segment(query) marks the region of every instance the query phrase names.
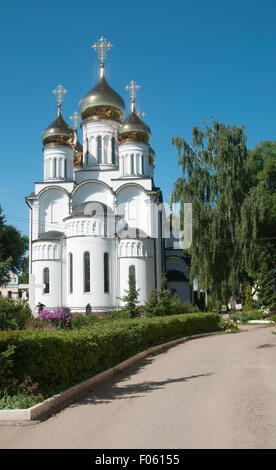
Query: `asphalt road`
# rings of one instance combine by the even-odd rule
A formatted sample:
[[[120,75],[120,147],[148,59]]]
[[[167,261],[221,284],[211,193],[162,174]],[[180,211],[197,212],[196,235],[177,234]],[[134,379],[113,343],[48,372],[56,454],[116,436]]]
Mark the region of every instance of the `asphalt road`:
[[[96,387],[89,394],[46,421],[35,423],[0,424],[0,449],[7,449],[67,449],[125,449],[132,448],[139,449],[258,448],[276,448],[276,335],[272,334],[276,327],[257,327],[249,326],[247,331],[236,334],[220,335],[196,339],[171,348],[164,352],[147,358],[131,369],[119,375],[110,381]]]

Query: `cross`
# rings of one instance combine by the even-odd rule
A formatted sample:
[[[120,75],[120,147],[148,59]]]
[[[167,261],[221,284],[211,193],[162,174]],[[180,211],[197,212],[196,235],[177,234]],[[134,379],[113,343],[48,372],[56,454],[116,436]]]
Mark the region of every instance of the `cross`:
[[[63,96],[66,92],[67,94],[67,90],[63,88],[63,87],[60,83],[54,91],[53,89],[53,94],[57,95],[58,106],[61,107],[61,104],[63,100]]]
[[[28,289],[29,291],[29,304],[32,311],[33,313],[35,309],[35,288],[45,288],[45,284],[35,284],[35,275],[33,274],[29,274],[29,284],[18,284],[18,288],[21,289]]]
[[[134,105],[135,101],[134,99],[136,95],[136,90],[140,88],[141,88],[140,85],[137,84],[132,80],[129,85],[126,86],[125,89],[130,92],[129,93],[131,98],[131,111],[133,111],[135,110]]]
[[[80,118],[76,110],[75,112],[71,117],[70,115],[70,119],[73,121],[74,129],[76,130],[78,126],[78,122]]]
[[[103,61],[106,59],[106,55],[107,49],[109,49],[114,46],[109,42],[102,36],[98,41],[98,43],[94,43],[91,47],[95,50],[99,49],[98,50],[98,56],[101,62],[101,65],[103,65]]]

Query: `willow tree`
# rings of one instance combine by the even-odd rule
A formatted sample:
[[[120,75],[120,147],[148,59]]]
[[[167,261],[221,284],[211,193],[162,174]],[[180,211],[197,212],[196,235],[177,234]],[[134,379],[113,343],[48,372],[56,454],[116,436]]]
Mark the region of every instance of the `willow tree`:
[[[196,277],[200,286],[204,289],[209,289],[218,299],[225,300],[232,296],[237,296],[239,292],[239,285],[244,271],[241,260],[241,207],[249,187],[247,157],[246,138],[243,127],[230,126],[212,119],[210,124],[205,122],[202,129],[194,127],[192,132],[193,141],[191,146],[183,137],[174,137],[171,142],[178,149],[179,163],[182,169],[182,175],[176,182],[174,188],[174,202],[192,203],[193,217],[193,241],[190,249],[191,261],[191,276]]]
[[[242,241],[242,251],[243,263],[246,268],[249,275],[256,280],[256,283],[259,287],[258,295],[261,304],[269,307],[275,311],[276,307],[276,291],[275,287],[276,283],[276,141],[265,141],[260,143],[251,151],[249,151],[249,161],[248,161],[251,179],[250,189],[246,195],[241,211],[242,217],[243,238]]]

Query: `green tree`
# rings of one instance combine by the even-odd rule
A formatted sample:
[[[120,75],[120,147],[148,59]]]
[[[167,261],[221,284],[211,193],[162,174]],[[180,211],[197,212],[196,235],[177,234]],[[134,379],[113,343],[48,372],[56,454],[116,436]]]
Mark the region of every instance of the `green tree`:
[[[3,216],[1,206],[0,209],[0,285],[8,282],[8,270],[18,274],[22,271],[24,260],[24,255],[28,247],[28,238],[20,233],[21,232],[11,225],[7,225]]]
[[[174,188],[174,201],[181,202],[182,208],[184,203],[192,203],[193,213],[193,242],[190,249],[191,261],[191,276],[196,277],[201,288],[205,290],[209,288],[217,298],[226,301],[231,295],[235,297],[239,294],[239,280],[244,274],[244,268],[241,262],[241,206],[249,189],[246,140],[244,127],[230,126],[212,119],[211,124],[203,123],[203,130],[198,127],[193,127],[193,145],[189,145],[182,137],[173,138],[172,143],[177,148],[179,157],[179,164],[182,168],[182,175],[176,182]]]
[[[130,317],[134,318],[138,316],[139,316],[140,310],[138,306],[139,300],[138,301],[139,291],[140,289],[136,290],[136,281],[133,273],[130,269],[129,274],[128,282],[129,284],[129,288],[130,289],[126,290],[126,295],[122,297],[122,299],[125,304],[123,308],[122,307],[121,312],[126,312],[130,314]]]
[[[251,187],[246,196],[241,209],[241,223],[244,236],[242,240],[242,260],[249,276],[251,276],[255,283],[260,286],[258,294],[261,305],[269,306],[274,304],[273,295],[275,298],[275,289],[274,285],[275,279],[276,254],[276,141],[265,141],[259,143],[249,154],[248,166]],[[269,298],[270,291],[271,301]]]

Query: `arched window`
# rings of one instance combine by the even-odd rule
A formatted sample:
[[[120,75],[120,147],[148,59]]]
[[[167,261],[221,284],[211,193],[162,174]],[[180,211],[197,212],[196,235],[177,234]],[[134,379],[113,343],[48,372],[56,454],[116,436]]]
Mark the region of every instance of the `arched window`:
[[[113,136],[111,142],[112,158],[112,164],[115,164],[116,160],[115,162],[115,139]]]
[[[84,292],[90,292],[90,254],[89,252],[85,252],[84,255]]]
[[[135,290],[136,288],[136,269],[134,265],[130,265],[132,266],[129,266],[129,290]]]
[[[102,140],[101,136],[98,136],[97,139],[97,149],[98,159],[98,163],[101,164],[102,162]]]
[[[130,157],[130,174],[134,174],[134,154],[131,154]]]
[[[53,177],[56,177],[57,171],[57,160],[55,157],[53,160]]]
[[[43,273],[43,282],[45,285],[43,293],[45,294],[50,292],[50,288],[49,275],[49,268],[44,268]]]
[[[108,253],[104,253],[104,291],[105,293],[109,293],[109,255]]]
[[[64,160],[64,178],[67,178],[67,160]]]
[[[69,253],[69,293],[72,293],[73,291],[73,257],[72,253]]]

